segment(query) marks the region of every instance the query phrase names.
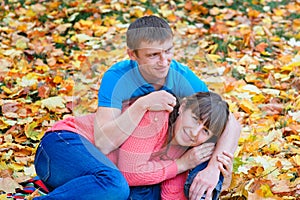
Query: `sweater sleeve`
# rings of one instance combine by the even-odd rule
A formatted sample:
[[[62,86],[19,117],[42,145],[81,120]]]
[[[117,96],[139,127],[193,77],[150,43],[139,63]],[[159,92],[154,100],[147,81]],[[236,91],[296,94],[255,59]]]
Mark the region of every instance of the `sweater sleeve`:
[[[184,186],[187,176],[187,172],[183,173],[182,173],[176,176],[175,178],[169,179],[165,181],[161,184],[161,200],[171,200],[169,199],[176,200],[185,200],[187,199],[184,194]]]
[[[157,184],[167,179],[172,178],[176,176],[178,171],[176,162],[172,160],[163,160],[156,157],[152,157],[152,154],[160,150],[165,142],[168,126],[168,115],[165,111],[163,112],[146,112],[143,118],[137,127],[132,134],[119,149],[119,154],[117,164],[119,168],[127,180],[130,186],[145,185]]]

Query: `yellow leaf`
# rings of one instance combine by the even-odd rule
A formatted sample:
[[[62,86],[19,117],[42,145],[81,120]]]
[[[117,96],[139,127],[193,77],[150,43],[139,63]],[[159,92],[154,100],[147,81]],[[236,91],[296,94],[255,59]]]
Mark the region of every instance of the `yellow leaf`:
[[[34,130],[38,125],[38,123],[34,121],[34,122],[25,125],[25,133],[28,139],[29,138],[35,140],[37,140],[41,138],[39,136],[42,134],[39,132]]]
[[[215,45],[210,45],[208,49],[206,50],[209,52],[213,54],[213,52],[214,54],[218,47],[218,44],[213,44]]]
[[[0,120],[0,130],[1,130],[5,129],[9,127],[9,126],[10,125],[5,122],[3,117],[1,117]]]
[[[89,20],[84,20],[82,19],[78,22],[82,25],[81,26],[87,27],[91,27],[93,25],[93,21]]]
[[[93,25],[92,27],[92,31],[93,29],[94,31],[95,36],[99,37],[100,36],[107,32],[108,31],[108,27],[104,26]]]
[[[260,189],[256,192],[259,193],[260,196],[265,197],[272,197],[273,195],[273,194],[269,185],[268,184],[264,184],[260,186]]]
[[[252,99],[253,103],[261,103],[265,101],[266,97],[261,93],[260,94],[253,96]]]
[[[276,9],[273,9],[274,14],[277,16],[283,16],[286,11],[285,10],[274,8]]]
[[[1,200],[10,200],[12,198],[7,198],[7,194],[1,194],[0,197]],[[14,192],[14,191],[13,190],[13,192]]]
[[[264,153],[275,154],[275,153],[279,153],[281,150],[281,145],[280,143],[272,142],[269,146],[265,146],[263,149]]]
[[[56,108],[65,108],[64,102],[65,102],[63,98],[59,96],[54,96],[56,97],[52,97],[45,99],[41,100],[41,105],[43,109],[45,107],[52,111],[55,111]]]
[[[265,34],[264,30],[262,26],[257,26],[259,25],[253,27],[253,31],[254,31],[256,35],[264,36]]]
[[[251,114],[252,112],[259,111],[258,107],[251,102],[247,100],[243,100],[240,102],[240,106],[246,113]]]
[[[54,77],[53,82],[58,84],[62,82],[63,78],[60,76],[55,76],[55,79]]]
[[[299,167],[300,165],[300,155],[296,155],[290,158],[291,159],[291,163],[292,162],[297,166]]]
[[[31,9],[26,11],[26,16],[28,17],[32,17],[36,16],[36,13]]]
[[[12,91],[8,88],[5,86],[1,86],[1,88],[4,92],[8,94],[12,94]]]
[[[288,142],[292,142],[292,141],[296,140],[300,141],[300,136],[298,135],[289,135],[291,136],[287,136],[286,139]]]
[[[221,56],[214,54],[207,54],[207,55],[211,61],[215,62],[219,60],[220,58],[221,60]]]
[[[263,66],[262,70],[263,69],[265,71],[267,71],[275,69],[274,65],[268,64],[270,65]]]
[[[23,39],[18,39],[16,42],[16,48],[21,49],[26,49],[28,47],[27,42]]]
[[[40,71],[47,72],[49,71],[49,67],[46,65],[39,65],[41,66],[36,66],[36,69]]]
[[[142,17],[144,14],[144,9],[140,7],[135,7],[133,10],[133,15],[138,18]]]
[[[290,64],[286,65],[281,68],[282,71],[292,71],[294,67],[300,66],[300,61],[296,61],[298,62],[294,62]]]
[[[12,163],[8,164],[8,166],[16,171],[20,171],[24,169],[24,166],[16,163]]]

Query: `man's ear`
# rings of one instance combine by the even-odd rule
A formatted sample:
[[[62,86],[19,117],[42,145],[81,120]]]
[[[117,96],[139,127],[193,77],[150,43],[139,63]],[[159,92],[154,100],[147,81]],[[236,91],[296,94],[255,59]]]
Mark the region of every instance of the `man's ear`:
[[[135,54],[134,50],[128,48],[127,51],[127,53],[131,60],[136,60],[136,52]]]

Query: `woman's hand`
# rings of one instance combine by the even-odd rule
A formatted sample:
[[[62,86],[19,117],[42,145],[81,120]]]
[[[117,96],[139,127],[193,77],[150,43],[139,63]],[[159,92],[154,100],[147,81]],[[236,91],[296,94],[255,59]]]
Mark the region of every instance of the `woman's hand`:
[[[229,188],[231,183],[232,176],[233,160],[233,155],[227,152],[223,152],[223,154],[217,156],[217,160],[219,161],[219,169],[223,175],[224,176],[224,180],[222,188],[222,190],[225,190]]]
[[[186,152],[178,159],[176,161],[178,168],[178,173],[181,173],[187,170],[191,169],[204,162],[209,160],[211,157],[213,153],[215,146],[215,144],[213,143],[205,143],[198,146],[192,148]]]

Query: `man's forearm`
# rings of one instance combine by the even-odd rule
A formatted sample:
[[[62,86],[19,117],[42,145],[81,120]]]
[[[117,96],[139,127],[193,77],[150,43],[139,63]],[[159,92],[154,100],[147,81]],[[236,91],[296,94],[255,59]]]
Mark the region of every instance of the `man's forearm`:
[[[232,113],[230,113],[229,119],[227,123],[226,127],[224,131],[220,137],[218,141],[215,149],[211,159],[210,160],[208,166],[212,166],[216,168],[218,168],[218,165],[217,156],[221,154],[225,151],[230,153],[233,154],[234,154],[235,150],[237,149],[239,137],[240,137],[241,127],[239,123],[234,117]]]

